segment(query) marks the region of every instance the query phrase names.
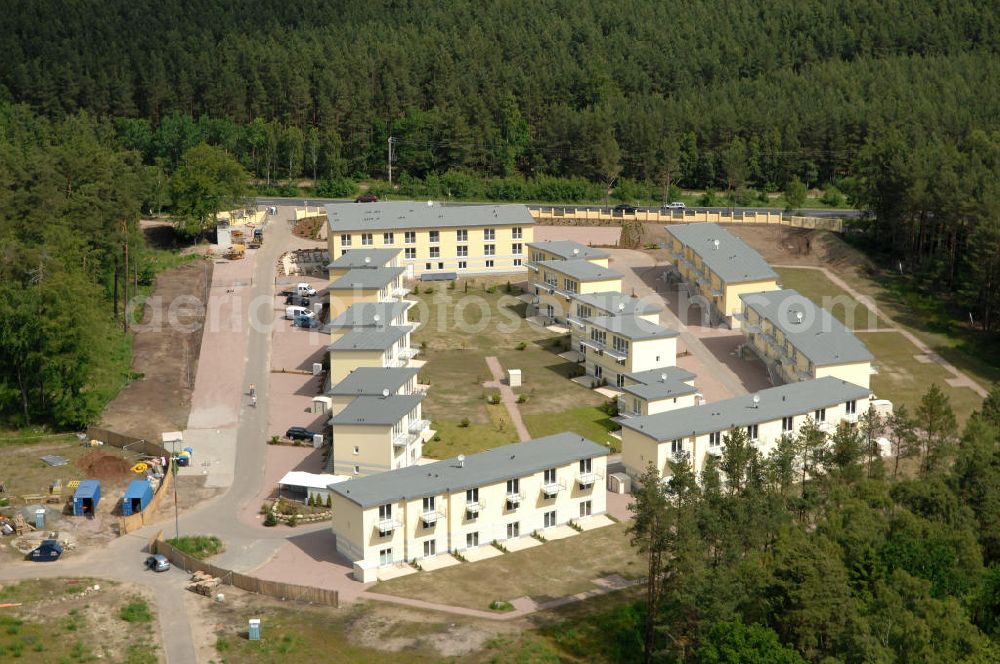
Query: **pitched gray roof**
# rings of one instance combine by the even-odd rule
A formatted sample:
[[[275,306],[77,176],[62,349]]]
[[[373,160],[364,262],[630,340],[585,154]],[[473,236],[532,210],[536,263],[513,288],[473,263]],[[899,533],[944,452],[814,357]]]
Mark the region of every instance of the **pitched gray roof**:
[[[419,373],[417,368],[394,368],[360,367],[354,370],[338,383],[326,391],[327,396],[366,396],[381,396],[382,389],[389,389],[392,394]]]
[[[328,286],[328,290],[353,290],[358,288],[369,289],[379,289],[391,283],[406,271],[404,267],[383,267],[379,268],[357,268],[351,269]]]
[[[606,251],[588,246],[577,242],[568,240],[548,240],[544,241],[528,243],[527,247],[545,251],[566,260],[577,259],[607,258],[611,255]]]
[[[424,400],[426,395],[421,392],[409,395],[392,395],[388,397],[376,396],[360,396],[355,399],[329,421],[331,425],[394,425]]]
[[[406,333],[413,330],[415,326],[389,326],[374,328],[356,328],[352,329],[339,339],[327,346],[327,351],[351,351],[384,350],[389,348],[397,341],[404,337]]]
[[[622,274],[613,270],[596,265],[586,260],[562,260],[540,261],[538,265],[550,268],[580,282],[597,281],[612,279],[620,279]]]
[[[587,294],[574,294],[572,299],[601,310],[610,312],[615,315],[642,315],[662,312],[662,307],[652,302],[638,298],[630,297],[621,293],[612,291]]]
[[[394,301],[390,302],[379,302],[375,303],[369,302],[353,304],[326,325],[326,329],[349,327],[372,327],[378,325],[384,325],[394,320],[414,305],[413,301]],[[379,321],[374,320],[375,315],[379,315]]]
[[[711,403],[674,410],[658,414],[624,419],[620,422],[624,427],[638,431],[659,441],[673,440],[688,436],[728,430],[732,428],[773,421],[786,417],[806,414],[811,415],[814,410],[833,406],[845,402],[869,397],[871,393],[869,389],[832,377],[825,377],[817,379],[793,383],[767,389],[756,393],[760,400],[755,408],[751,394]]]
[[[739,238],[722,229],[717,223],[694,223],[665,226],[666,230],[699,255],[704,263],[726,283],[738,283],[773,279],[777,279],[777,275],[767,262],[754,250]],[[717,239],[719,243],[717,249],[714,243]]]
[[[651,339],[676,337],[680,334],[676,331],[642,319],[632,315],[620,315],[616,316],[598,316],[586,319],[586,322],[634,341],[639,341]]]
[[[501,225],[514,225],[527,226],[535,223],[525,205],[443,205],[436,203],[429,205],[425,202],[402,201],[395,202],[360,203],[351,205],[326,204],[329,232],[408,230],[448,227],[481,227]]]
[[[424,465],[414,466],[353,479],[329,486],[330,490],[365,508],[400,501],[464,490],[531,475],[545,469],[561,466],[583,459],[608,455],[608,449],[576,434],[560,433],[551,436],[513,444],[467,456],[461,465],[455,458]]]
[[[697,389],[686,382],[696,378],[694,373],[675,367],[668,367],[627,374],[628,378],[639,381],[639,384],[627,385],[621,388],[625,392],[646,400],[657,400],[697,393]]]
[[[370,248],[349,249],[347,252],[329,263],[326,269],[347,268],[371,268],[380,267],[391,261],[395,256],[401,253],[402,249],[383,248],[374,249]]]
[[[873,355],[855,335],[827,311],[793,289],[783,289],[774,291],[744,294],[740,296],[746,305],[771,322],[786,335],[789,341],[815,365],[824,366],[869,361],[873,360]],[[801,313],[801,323],[797,317]]]

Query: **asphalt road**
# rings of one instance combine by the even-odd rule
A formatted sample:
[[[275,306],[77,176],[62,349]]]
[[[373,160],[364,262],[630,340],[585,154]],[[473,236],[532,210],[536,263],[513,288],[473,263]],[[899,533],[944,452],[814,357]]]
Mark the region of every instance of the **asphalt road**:
[[[265,206],[269,205],[305,207],[308,203],[309,207],[330,204],[354,204],[353,201],[338,199],[306,198],[262,197],[256,199],[258,205]],[[858,218],[862,216],[862,212],[858,210],[839,210],[803,208],[795,212],[799,215],[826,218]],[[728,207],[687,207],[684,212],[706,212],[719,213],[735,211],[780,214],[784,212],[783,208],[766,207],[732,208]],[[527,207],[534,208],[542,207],[569,210],[584,210],[608,212],[609,206],[530,204]],[[485,203],[459,202],[450,203],[445,204],[455,206],[489,204]],[[658,211],[659,207],[637,207],[636,210],[645,211]]]

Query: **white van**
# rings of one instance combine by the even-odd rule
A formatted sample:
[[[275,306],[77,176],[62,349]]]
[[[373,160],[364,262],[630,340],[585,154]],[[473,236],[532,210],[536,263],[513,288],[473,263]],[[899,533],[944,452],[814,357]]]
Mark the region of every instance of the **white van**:
[[[315,315],[307,307],[294,305],[295,306],[287,306],[286,309],[285,318],[289,320],[293,320],[298,315],[308,315],[310,314]]]
[[[302,282],[296,285],[295,294],[301,296],[311,296],[316,294],[316,290],[311,286],[307,283]]]

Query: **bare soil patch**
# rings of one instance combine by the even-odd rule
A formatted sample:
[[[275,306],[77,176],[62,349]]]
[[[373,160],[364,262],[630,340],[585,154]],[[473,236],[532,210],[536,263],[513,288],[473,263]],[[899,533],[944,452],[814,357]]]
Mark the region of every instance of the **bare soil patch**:
[[[322,216],[308,217],[298,220],[293,229],[293,235],[304,239],[313,240],[318,239],[319,232],[323,225],[327,219],[325,215]]]
[[[145,310],[143,324],[138,327],[133,338],[133,371],[143,376],[125,387],[104,412],[101,426],[116,432],[150,440],[159,440],[161,432],[186,429],[199,354],[205,313],[204,298],[212,276],[213,264],[208,261],[196,261],[158,275],[156,288]],[[180,298],[193,299],[186,303]]]
[[[77,466],[84,471],[89,479],[93,479],[111,482],[120,482],[130,479],[131,473],[129,461],[119,456],[102,450],[96,450],[77,460]]]

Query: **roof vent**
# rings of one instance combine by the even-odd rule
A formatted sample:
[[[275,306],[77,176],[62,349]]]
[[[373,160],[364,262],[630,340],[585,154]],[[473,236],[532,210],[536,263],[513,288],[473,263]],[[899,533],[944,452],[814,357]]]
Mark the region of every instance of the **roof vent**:
[[[364,262],[365,264],[369,264],[371,261],[371,260],[370,256],[365,256],[364,258]]]
[[[714,239],[713,241],[712,239],[713,249],[717,251],[720,245],[720,241],[718,239]]]
[[[760,398],[758,394],[754,394],[752,399],[754,409],[759,408]]]

